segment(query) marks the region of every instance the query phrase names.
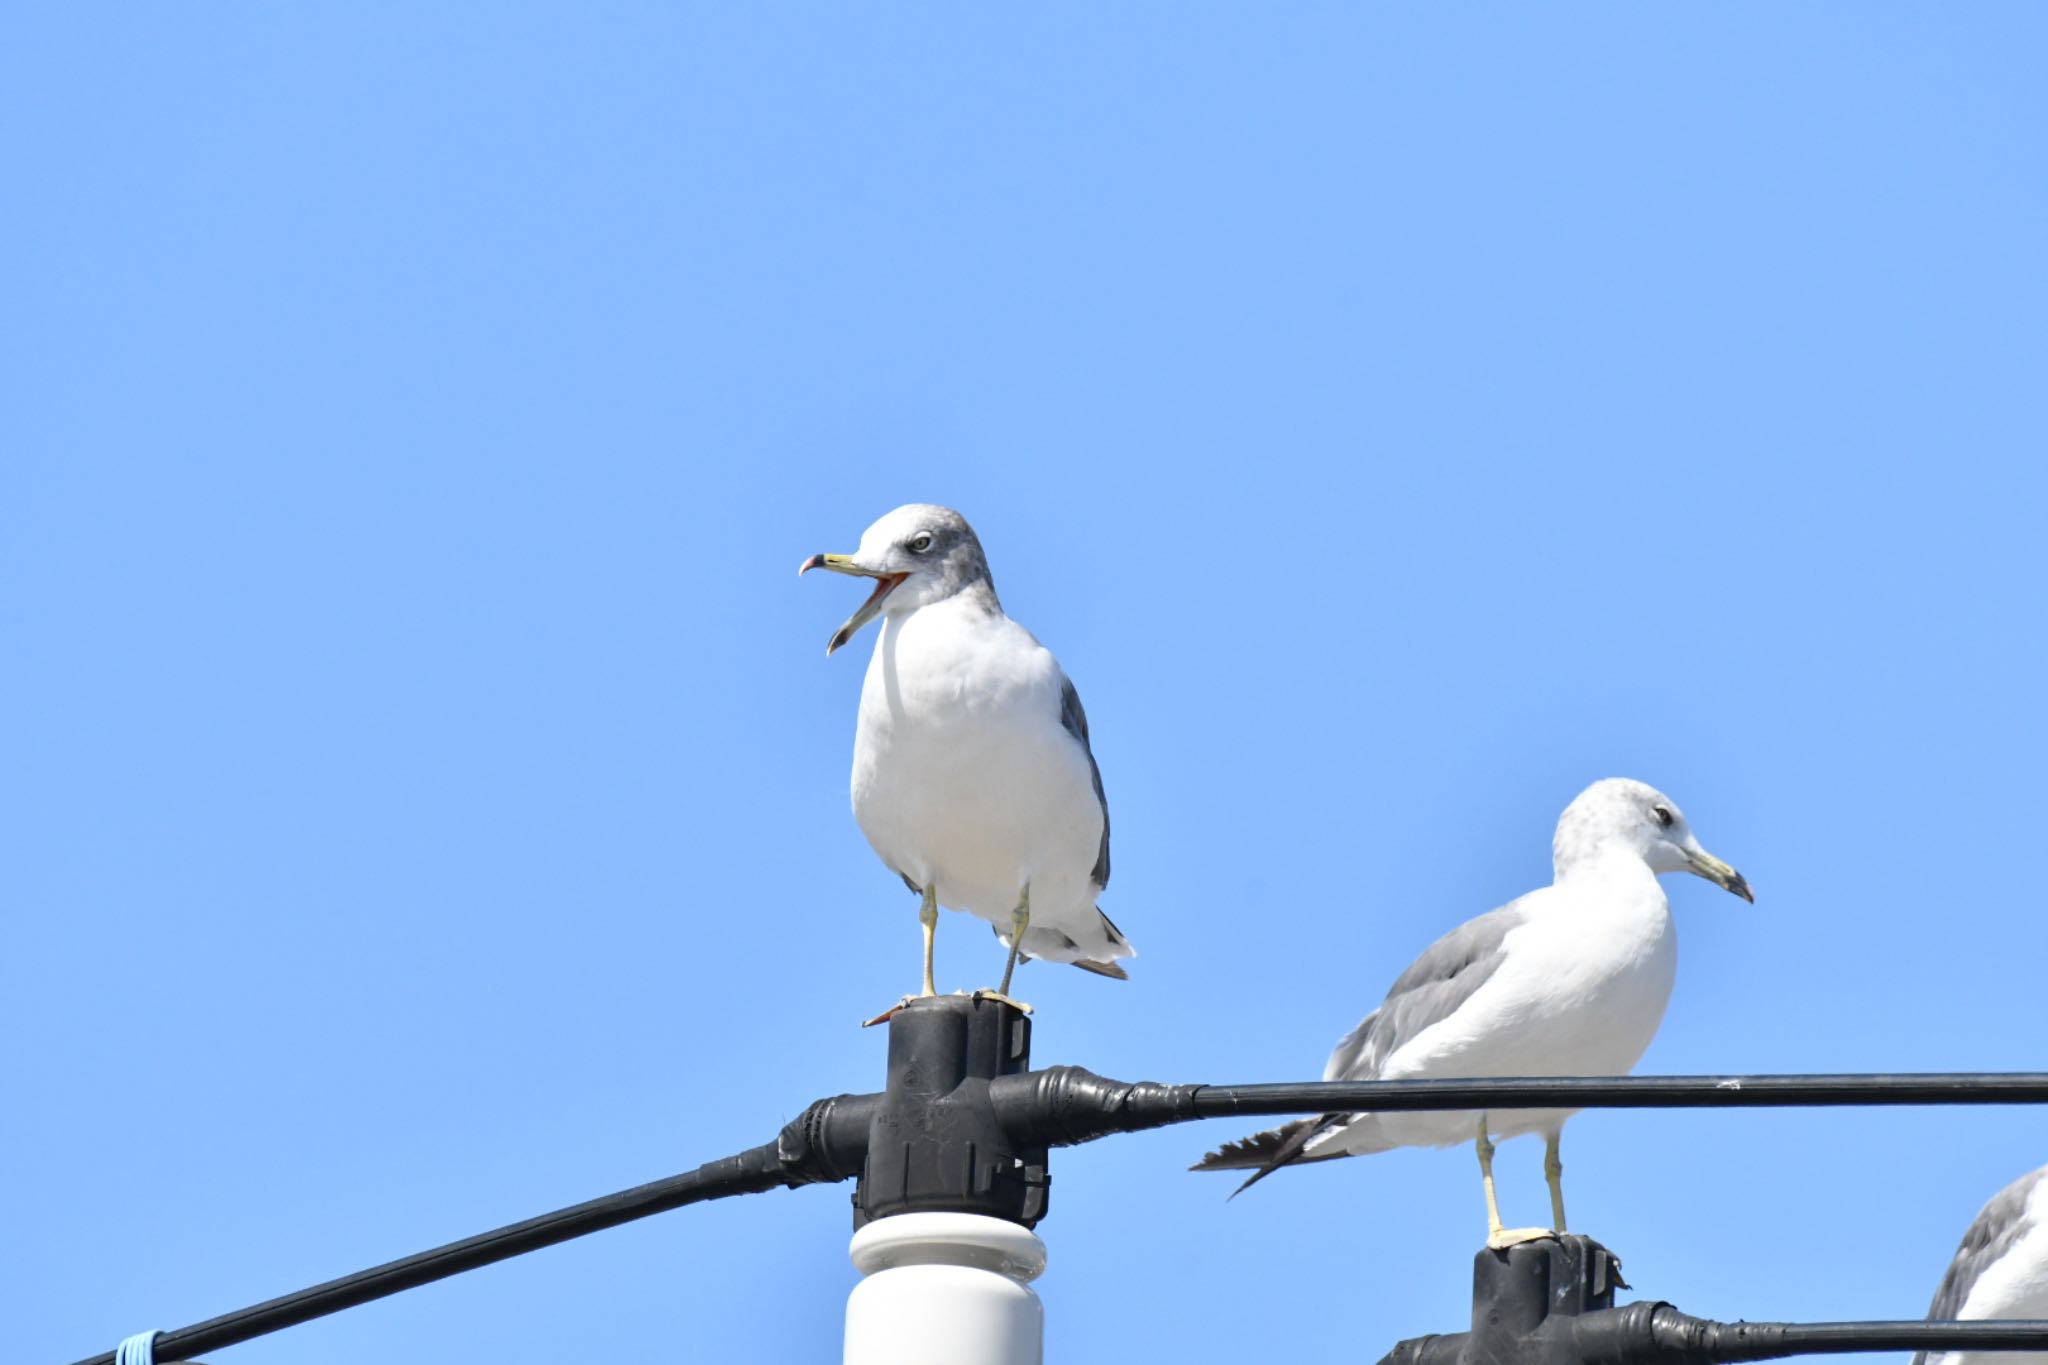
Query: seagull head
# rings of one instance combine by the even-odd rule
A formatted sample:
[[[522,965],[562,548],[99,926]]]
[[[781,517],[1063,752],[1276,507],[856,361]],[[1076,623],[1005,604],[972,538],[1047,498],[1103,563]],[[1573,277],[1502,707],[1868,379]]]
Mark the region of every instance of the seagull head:
[[[1631,779],[1611,778],[1594,783],[1576,798],[1559,819],[1554,845],[1555,868],[1561,879],[1571,867],[1621,849],[1635,852],[1655,873],[1688,872],[1702,877],[1753,904],[1754,898],[1747,881],[1731,866],[1705,850],[1694,835],[1685,816],[1676,803],[1653,787]]]
[[[833,634],[826,651],[829,656],[878,615],[907,613],[980,585],[987,585],[993,603],[992,581],[979,540],[963,516],[949,508],[927,504],[907,504],[888,513],[866,529],[854,554],[814,554],[799,567],[799,575],[815,568],[877,580],[871,595]]]

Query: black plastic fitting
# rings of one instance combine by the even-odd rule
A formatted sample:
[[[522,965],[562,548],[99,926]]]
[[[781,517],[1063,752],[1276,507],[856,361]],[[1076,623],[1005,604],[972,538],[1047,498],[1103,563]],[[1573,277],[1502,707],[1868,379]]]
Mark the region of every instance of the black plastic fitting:
[[[1408,1339],[1396,1345],[1380,1365],[1720,1365],[1800,1354],[1929,1349],[2040,1350],[2048,1341],[2048,1323],[1984,1321],[1887,1321],[1822,1323],[1722,1322],[1694,1317],[1658,1300],[1613,1307],[1614,1290],[1625,1287],[1618,1259],[1591,1238],[1562,1234],[1498,1251],[1481,1251],[1475,1261],[1472,1324],[1468,1332]]]
[[[890,1020],[887,1088],[872,1108],[861,1169],[853,1197],[856,1228],[878,1218],[918,1211],[978,1213],[1033,1227],[1047,1212],[1049,1185],[1046,1142],[1004,1124],[991,1097],[992,1082],[1021,1075],[1029,1069],[1030,1020],[1019,1009],[991,999],[956,995],[920,998],[905,1004]]]

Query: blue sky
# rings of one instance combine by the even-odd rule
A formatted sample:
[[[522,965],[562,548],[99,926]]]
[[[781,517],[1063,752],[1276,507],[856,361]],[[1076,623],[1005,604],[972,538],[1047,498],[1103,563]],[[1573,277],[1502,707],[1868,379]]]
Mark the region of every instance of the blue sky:
[[[1669,886],[1683,941],[1677,992],[1646,1072],[2038,1068],[2043,730],[2047,13],[2027,4],[1285,9],[314,5],[21,6],[0,17],[0,235],[9,325],[0,331],[8,946],[0,961],[10,1356],[59,1361],[762,1142],[812,1098],[879,1082],[884,1038],[853,1023],[916,983],[915,904],[863,844],[844,792],[863,651],[821,653],[859,590],[792,571],[905,500],[955,504],[983,534],[1007,608],[1057,651],[1086,699],[1116,824],[1111,912],[1141,951],[1129,984],[1029,967],[1039,1060],[1174,1082],[1302,1078],[1437,933],[1546,879],[1552,820],[1587,781],[1621,773],[1663,786],[1759,891],[1753,910],[1696,880]],[[1362,1356],[1462,1321],[1482,1215],[1470,1150],[1399,1153],[1289,1173],[1226,1207],[1227,1181],[1182,1170],[1234,1126],[1136,1136],[1057,1157],[1045,1293],[1051,1359]],[[1587,1114],[1565,1136],[1573,1220],[1620,1251],[1639,1293],[1720,1317],[1916,1316],[1978,1203],[2048,1153],[2038,1112]],[[668,1214],[219,1354],[236,1362],[616,1360],[678,1336],[702,1360],[832,1359],[850,1270],[846,1191],[810,1189]],[[1001,965],[985,929],[950,915],[939,934],[942,985],[985,985]],[[1500,1154],[1509,1221],[1543,1215],[1539,1144]]]

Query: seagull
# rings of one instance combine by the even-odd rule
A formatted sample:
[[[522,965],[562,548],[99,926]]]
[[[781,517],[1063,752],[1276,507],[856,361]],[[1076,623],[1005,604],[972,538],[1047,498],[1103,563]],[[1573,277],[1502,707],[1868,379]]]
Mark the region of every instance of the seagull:
[[[1928,1320],[2048,1319],[2048,1166],[2024,1175],[2000,1191],[1981,1210],[1967,1230],[1927,1313]],[[2048,1365],[2048,1352],[1920,1352],[1914,1358],[1915,1365]]]
[[[1623,1074],[1636,1065],[1658,1028],[1672,990],[1676,963],[1676,930],[1657,876],[1666,872],[1690,871],[1753,903],[1750,887],[1736,870],[1701,847],[1676,803],[1645,783],[1613,777],[1592,784],[1566,807],[1555,828],[1553,883],[1463,924],[1435,942],[1397,979],[1381,1005],[1338,1043],[1324,1070],[1325,1081]],[[1487,1208],[1490,1247],[1497,1249],[1565,1231],[1559,1140],[1571,1109],[1476,1112],[1335,1113],[1304,1119],[1229,1144],[1201,1159],[1195,1170],[1256,1168],[1236,1194],[1286,1164],[1373,1153],[1403,1146],[1447,1146],[1475,1138]],[[1493,1134],[1504,1138],[1543,1132],[1554,1226],[1550,1229],[1503,1229],[1492,1175]]]
[[[982,547],[965,518],[947,507],[912,503],[889,512],[865,531],[855,554],[815,554],[801,565],[876,580],[871,596],[831,635],[828,657],[878,615],[883,620],[861,692],[851,780],[853,813],[876,854],[920,897],[924,996],[936,995],[932,957],[939,905],[990,921],[1009,952],[1000,986],[989,995],[1008,1003],[1012,975],[1021,957],[1068,963],[1110,978],[1128,979],[1118,962],[1136,952],[1096,903],[1110,876],[1109,814],[1080,697],[1051,652],[1001,609]]]

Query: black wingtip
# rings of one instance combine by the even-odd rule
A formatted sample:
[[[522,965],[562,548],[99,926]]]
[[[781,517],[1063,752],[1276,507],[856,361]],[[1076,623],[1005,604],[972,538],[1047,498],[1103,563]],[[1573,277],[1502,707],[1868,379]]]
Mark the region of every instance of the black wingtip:
[[[1270,1165],[1255,1172],[1243,1182],[1227,1196],[1226,1202],[1232,1202],[1240,1195],[1278,1169],[1278,1165]]]
[[[1283,1166],[1325,1158],[1304,1155],[1308,1143],[1323,1132],[1343,1124],[1348,1116],[1341,1114],[1328,1114],[1313,1118],[1306,1118],[1226,1144],[1214,1152],[1205,1155],[1191,1170],[1257,1169],[1228,1196],[1227,1203]]]
[[[1226,1203],[1232,1200],[1279,1167],[1268,1167],[1256,1171],[1231,1192],[1226,1198]],[[1215,1160],[1220,1154],[1210,1153],[1201,1161],[1187,1168],[1191,1172],[1207,1171],[1231,1168],[1226,1166],[1206,1164]]]

